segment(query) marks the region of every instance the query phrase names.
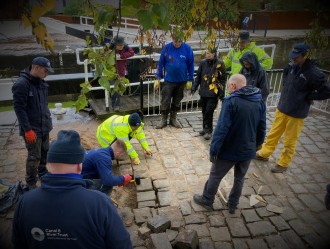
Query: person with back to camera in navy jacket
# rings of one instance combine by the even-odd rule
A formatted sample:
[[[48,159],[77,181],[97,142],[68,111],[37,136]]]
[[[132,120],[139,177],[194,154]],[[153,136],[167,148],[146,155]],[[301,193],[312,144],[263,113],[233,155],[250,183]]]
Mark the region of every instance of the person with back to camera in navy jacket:
[[[133,249],[129,234],[124,225],[116,209],[109,198],[104,194],[96,190],[87,189],[88,182],[81,177],[82,164],[85,154],[84,148],[81,146],[79,134],[75,131],[71,130],[60,130],[57,135],[57,139],[51,142],[47,157],[47,166],[49,173],[45,175],[41,180],[41,187],[24,194],[17,204],[14,216],[12,238],[15,249],[24,248],[56,249],[60,248],[81,249],[102,249]]]
[[[84,179],[93,179],[95,186],[91,187],[103,192],[107,194],[111,194],[113,186],[124,186],[128,184],[132,179],[132,175],[126,174],[120,176],[116,176],[112,174],[112,160],[117,159],[127,153],[125,143],[121,140],[117,140],[109,146],[105,148],[100,148],[91,150],[86,152],[82,167],[82,174]]]
[[[28,188],[32,189],[36,188],[38,177],[40,178],[47,172],[46,167],[46,160],[49,143],[49,132],[53,129],[50,111],[48,107],[48,85],[44,80],[50,71],[52,74],[54,71],[51,67],[49,60],[43,57],[37,57],[32,60],[32,65],[20,72],[20,76],[14,84],[12,88],[14,109],[19,123],[19,134],[23,137],[28,153],[26,163],[26,174],[25,178]]]
[[[246,86],[246,80],[244,76],[240,74],[233,74],[228,81],[228,89],[231,94],[224,99],[216,128],[213,135],[210,147],[210,160],[212,164],[209,177],[205,184],[202,195],[194,195],[193,200],[198,204],[203,206],[208,210],[212,210],[214,201],[221,181],[234,165],[234,183],[228,199],[229,213],[234,214],[240,198],[244,182],[244,178],[248,170],[251,160],[256,156],[256,147],[262,144],[264,140],[266,131],[266,109],[259,89],[252,86]]]

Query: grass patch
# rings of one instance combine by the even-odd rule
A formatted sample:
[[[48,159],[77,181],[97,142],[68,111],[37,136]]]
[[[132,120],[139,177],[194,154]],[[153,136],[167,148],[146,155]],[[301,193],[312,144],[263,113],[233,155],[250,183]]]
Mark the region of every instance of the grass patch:
[[[66,102],[62,102],[62,108],[74,108],[75,101],[68,101]],[[11,105],[9,106],[1,106],[0,108],[0,112],[10,111],[14,110],[13,106]],[[50,109],[54,109],[55,107],[55,103],[58,103],[56,102],[51,102],[47,104]]]

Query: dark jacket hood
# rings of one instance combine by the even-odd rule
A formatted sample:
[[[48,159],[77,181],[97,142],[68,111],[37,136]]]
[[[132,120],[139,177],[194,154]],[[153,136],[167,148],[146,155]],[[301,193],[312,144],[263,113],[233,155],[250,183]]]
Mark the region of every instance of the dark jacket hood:
[[[245,61],[252,65],[251,66],[250,70],[253,71],[259,70],[260,64],[257,57],[255,53],[251,52],[247,52],[242,55],[242,56],[239,60],[242,66],[244,67],[243,62],[244,61]]]
[[[37,77],[35,77],[30,74],[31,66],[26,68],[21,71],[19,76],[24,78],[28,80],[30,82],[34,84],[39,84],[41,83],[47,86],[49,85],[43,80]]]
[[[251,86],[245,86],[234,92],[225,98],[240,97],[241,97],[247,100],[257,102],[261,100],[262,100],[262,96],[259,88]]]

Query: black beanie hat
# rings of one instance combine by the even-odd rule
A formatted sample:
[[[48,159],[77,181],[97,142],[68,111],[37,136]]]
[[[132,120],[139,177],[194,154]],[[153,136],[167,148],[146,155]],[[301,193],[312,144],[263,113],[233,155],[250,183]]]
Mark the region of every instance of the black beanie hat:
[[[77,164],[82,163],[84,158],[85,152],[84,148],[81,146],[79,133],[73,130],[60,130],[57,135],[57,140],[52,141],[49,148],[47,156],[47,162],[54,163]]]
[[[130,126],[140,126],[141,124],[141,119],[139,115],[137,114],[139,113],[134,113],[130,115],[128,119],[128,122]]]

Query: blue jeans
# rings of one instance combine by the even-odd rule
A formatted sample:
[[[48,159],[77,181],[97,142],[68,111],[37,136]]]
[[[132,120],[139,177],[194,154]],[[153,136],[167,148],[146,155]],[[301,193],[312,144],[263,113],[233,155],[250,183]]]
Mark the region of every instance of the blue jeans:
[[[38,175],[40,179],[45,173],[47,173],[46,165],[47,159],[47,154],[49,147],[49,134],[46,134],[41,137],[38,135],[36,143],[31,144],[26,142],[25,138],[23,136],[25,143],[25,145],[28,151],[28,156],[26,162],[26,174],[25,179],[27,184],[31,186],[36,184],[37,180],[38,180],[37,175]]]
[[[228,203],[228,207],[236,208],[239,202],[239,198],[240,198],[244,182],[244,178],[250,165],[251,159],[244,161],[232,161],[217,159],[216,163],[212,163],[209,179],[206,181],[203,192],[203,197],[211,203],[209,204],[213,204],[215,197],[219,187],[220,183],[224,176],[228,173],[230,169],[234,166],[234,183],[229,196]]]

